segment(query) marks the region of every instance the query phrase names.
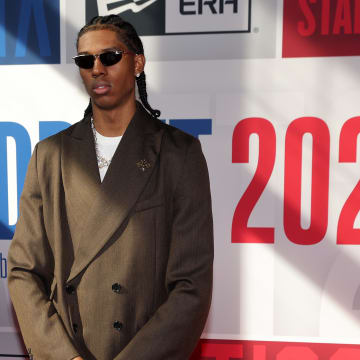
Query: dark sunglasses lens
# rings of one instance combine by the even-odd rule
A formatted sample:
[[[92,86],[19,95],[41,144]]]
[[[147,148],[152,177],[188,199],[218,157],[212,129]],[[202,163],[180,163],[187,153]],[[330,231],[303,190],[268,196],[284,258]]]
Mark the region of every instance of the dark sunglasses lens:
[[[99,55],[101,63],[106,66],[110,66],[115,64],[119,62],[120,61],[122,57],[122,53],[120,52],[108,51],[110,52],[106,52]]]
[[[94,63],[94,57],[91,55],[82,55],[84,56],[79,56],[74,59],[77,66],[81,67],[79,68],[89,69],[93,67]]]

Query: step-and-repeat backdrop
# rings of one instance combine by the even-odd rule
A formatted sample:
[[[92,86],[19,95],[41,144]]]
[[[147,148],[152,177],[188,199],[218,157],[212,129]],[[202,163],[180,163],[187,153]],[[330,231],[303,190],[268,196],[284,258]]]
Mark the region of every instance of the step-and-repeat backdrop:
[[[0,357],[7,358],[25,353],[9,298],[7,287],[7,254],[18,216],[18,204],[30,155],[37,142],[81,119],[88,100],[72,58],[76,52],[75,45],[77,32],[87,20],[98,14],[120,14],[135,25],[143,39],[147,58],[146,70],[150,104],[161,109],[163,120],[200,138],[208,163],[212,188],[215,235],[214,293],[210,315],[194,359],[301,360],[330,359],[360,359],[360,245],[360,168],[357,142],[360,126],[360,0],[21,0],[0,0],[0,292]]]

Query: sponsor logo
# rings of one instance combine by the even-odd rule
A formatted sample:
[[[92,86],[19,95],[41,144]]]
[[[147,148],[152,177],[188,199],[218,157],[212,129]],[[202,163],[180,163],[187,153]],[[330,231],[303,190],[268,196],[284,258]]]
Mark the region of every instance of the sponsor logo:
[[[284,0],[284,7],[283,38],[283,57],[340,56],[360,55],[360,47],[358,46],[360,30],[360,0]]]
[[[99,1],[96,2],[98,3],[99,13],[117,14],[121,14],[125,12],[131,10],[134,14],[140,12],[157,1],[159,0],[125,0]]]
[[[166,0],[162,1],[156,0],[86,0],[86,17],[88,22],[93,16],[100,15],[118,14],[134,25],[140,35],[157,35],[182,34],[220,33],[237,32],[250,32],[251,8],[251,0]]]
[[[51,64],[60,63],[60,23],[59,0],[11,0],[13,1],[0,0],[0,64]]]

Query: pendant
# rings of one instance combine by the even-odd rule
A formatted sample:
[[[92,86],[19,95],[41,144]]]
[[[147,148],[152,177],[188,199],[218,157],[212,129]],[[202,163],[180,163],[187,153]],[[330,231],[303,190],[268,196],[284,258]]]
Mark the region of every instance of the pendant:
[[[99,169],[106,167],[108,167],[109,166],[111,161],[106,160],[104,157],[100,156],[98,156],[98,165]]]

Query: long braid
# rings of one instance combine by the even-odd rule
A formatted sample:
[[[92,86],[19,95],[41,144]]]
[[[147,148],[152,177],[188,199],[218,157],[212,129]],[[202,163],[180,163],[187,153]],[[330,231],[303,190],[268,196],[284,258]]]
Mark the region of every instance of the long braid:
[[[77,46],[80,37],[87,32],[96,30],[107,29],[114,31],[117,33],[120,39],[129,49],[137,54],[144,54],[144,50],[142,42],[135,29],[131,24],[125,21],[119,15],[110,15],[106,16],[99,16],[95,17],[79,31],[77,39]],[[148,102],[148,97],[146,89],[146,77],[144,72],[142,72],[139,77],[136,77],[136,81],[138,88],[140,99],[143,105],[151,114],[153,116],[158,118],[162,112],[151,107]],[[92,105],[91,98],[89,104],[85,111],[84,115],[92,114]]]
[[[147,98],[146,81],[146,77],[144,72],[143,72],[138,76],[140,77],[136,77],[136,80],[139,92],[139,96],[141,101],[144,106],[153,116],[157,118],[159,117],[161,113],[160,111],[156,109],[152,109],[152,108],[149,104]]]

